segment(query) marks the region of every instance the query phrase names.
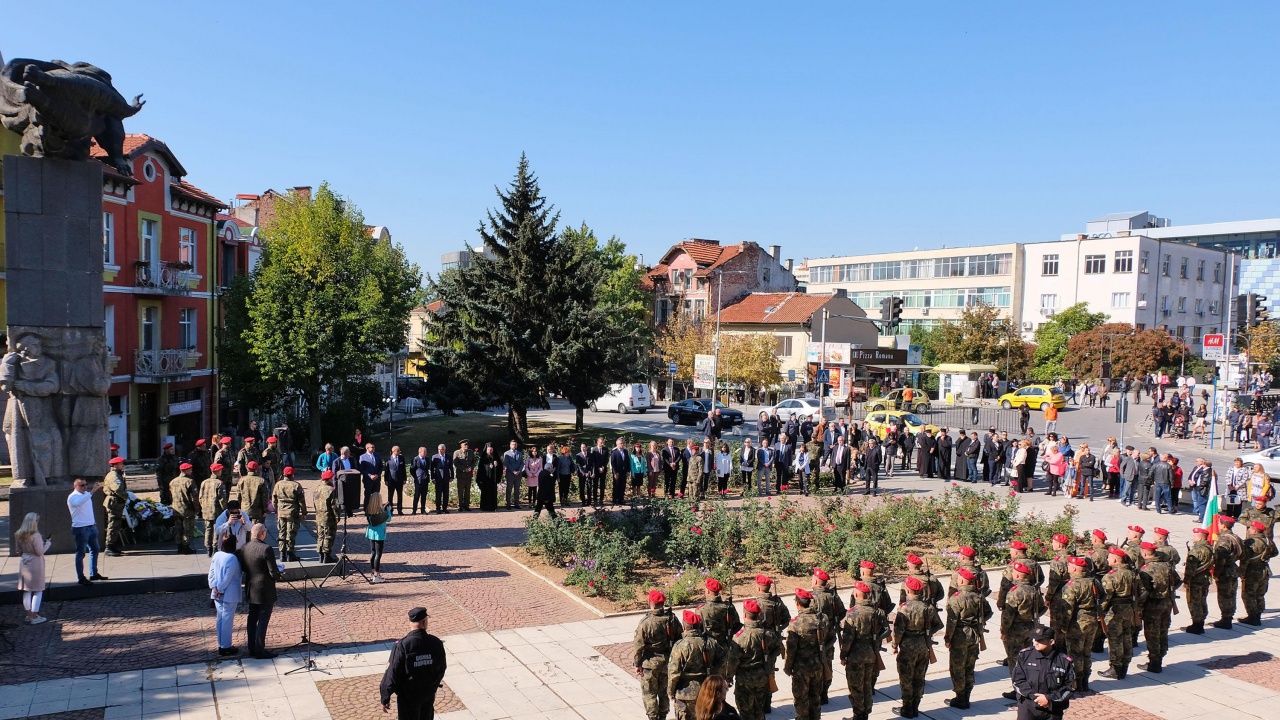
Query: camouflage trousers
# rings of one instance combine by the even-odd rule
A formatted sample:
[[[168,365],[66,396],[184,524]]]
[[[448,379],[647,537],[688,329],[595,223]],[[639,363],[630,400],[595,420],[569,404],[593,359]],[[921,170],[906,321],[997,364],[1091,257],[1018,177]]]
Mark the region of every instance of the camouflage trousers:
[[[696,720],[695,715],[696,700],[682,700],[674,697],[671,702],[672,709],[674,713],[675,720]]]
[[[1247,616],[1251,618],[1257,618],[1265,608],[1265,596],[1269,582],[1269,568],[1265,563],[1255,568],[1249,568],[1243,573],[1241,585],[1241,599]]]
[[[1147,646],[1148,657],[1153,661],[1159,661],[1167,654],[1168,644],[1168,631],[1171,623],[1172,603],[1168,601],[1159,602],[1153,601],[1146,604],[1143,611],[1143,628]]]
[[[824,672],[820,666],[812,669],[795,669],[791,678],[796,720],[820,720],[821,710],[821,696],[824,683]]]
[[[949,652],[949,670],[954,692],[958,696],[964,696],[970,693],[974,685],[974,669],[980,650],[980,646],[976,639],[972,640],[958,632],[952,642]]]
[[[1232,621],[1237,607],[1238,576],[1232,575],[1227,577],[1216,577],[1215,582],[1218,606],[1222,620]]]
[[[217,551],[220,546],[220,539],[215,537],[216,529],[216,518],[211,519],[207,518],[204,521],[204,531],[205,547],[207,551]]]
[[[1135,623],[1133,609],[1125,605],[1120,611],[1113,610],[1107,619],[1107,642],[1110,660],[1110,664],[1115,667],[1127,670],[1128,666],[1132,659],[1132,655]]]
[[[287,554],[295,551],[296,541],[300,523],[295,519],[284,517],[278,517],[278,543],[282,561],[288,558]]]
[[[1019,652],[1030,645],[1030,633],[1034,626],[1023,624],[1015,623],[1004,633],[1003,642],[1010,672],[1012,672],[1016,658]]]
[[[113,505],[115,506],[108,505],[107,510],[106,539],[105,545],[109,549],[120,549],[124,543],[124,529],[126,526],[123,514],[123,504]]]
[[[1203,625],[1208,613],[1208,600],[1209,584],[1190,584],[1186,586],[1188,611],[1193,625]]]
[[[334,525],[330,524],[322,524],[317,522],[316,526],[317,548],[322,561],[326,555],[331,554],[333,542],[335,536]]]
[[[835,657],[835,650],[836,646],[834,642],[824,645],[823,650],[826,667],[833,668],[833,664]],[[821,697],[826,698],[834,676],[834,671],[831,678],[823,676],[821,688]],[[833,634],[833,640],[835,635]]]
[[[870,713],[872,709],[874,688],[879,674],[875,655],[863,653],[861,657],[852,652],[845,667],[845,671],[852,712],[856,715]]]
[[[174,514],[174,525],[176,540],[179,546],[189,546],[191,541],[194,536],[195,526],[195,516],[183,516]]]
[[[1067,653],[1072,657],[1076,672],[1077,684],[1087,681],[1091,672],[1092,660],[1092,648],[1100,629],[1096,623],[1091,620],[1084,623],[1078,621],[1075,626],[1068,629],[1066,636]]]
[[[770,707],[771,694],[769,688],[769,671],[764,669],[738,672],[734,681],[735,695],[738,712],[744,720],[763,720],[766,709]]]
[[[925,678],[929,663],[929,644],[922,638],[912,642],[910,638],[900,646],[897,658],[897,666],[902,699],[905,704],[911,704],[919,701],[923,697]]]
[[[653,667],[644,667],[641,680],[642,698],[648,720],[665,720],[669,711],[670,703],[667,695],[668,665],[666,658],[653,658],[645,663]]]

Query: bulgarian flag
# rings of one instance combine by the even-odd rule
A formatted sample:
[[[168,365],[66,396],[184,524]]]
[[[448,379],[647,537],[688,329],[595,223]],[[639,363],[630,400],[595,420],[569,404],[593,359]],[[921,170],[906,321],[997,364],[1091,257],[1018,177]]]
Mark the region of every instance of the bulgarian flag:
[[[1216,541],[1218,535],[1219,523],[1216,522],[1221,508],[1221,496],[1214,494],[1209,497],[1202,523],[1202,527],[1209,531],[1208,540],[1211,544]]]

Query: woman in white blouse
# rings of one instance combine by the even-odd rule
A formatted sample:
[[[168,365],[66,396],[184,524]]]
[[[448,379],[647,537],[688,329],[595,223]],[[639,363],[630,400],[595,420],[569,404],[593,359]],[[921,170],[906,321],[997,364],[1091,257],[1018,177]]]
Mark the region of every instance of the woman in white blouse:
[[[219,649],[218,656],[228,656],[237,654],[238,648],[233,645],[232,638],[235,611],[242,595],[243,576],[239,560],[236,554],[237,545],[235,537],[229,535],[222,538],[219,551],[212,557],[208,577],[208,582],[216,610],[216,626]]]
[[[733,461],[730,449],[727,443],[721,442],[715,459],[718,488],[719,493],[723,496],[727,494],[728,481],[732,470]]]
[[[800,481],[802,493],[806,496],[809,496],[808,476],[810,468],[810,459],[807,444],[801,443],[794,459],[794,472]]]

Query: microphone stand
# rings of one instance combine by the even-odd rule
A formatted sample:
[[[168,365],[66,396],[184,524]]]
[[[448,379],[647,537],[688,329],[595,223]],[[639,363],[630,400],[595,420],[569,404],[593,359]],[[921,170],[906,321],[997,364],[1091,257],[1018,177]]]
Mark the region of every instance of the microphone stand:
[[[306,569],[301,560],[297,560],[298,567],[303,570],[302,587],[300,591],[291,581],[287,581],[292,589],[300,593],[303,601],[303,619],[301,640],[293,645],[288,650],[300,647],[304,648],[303,665],[283,674],[289,675],[299,672],[319,672],[325,674],[331,674],[326,670],[320,668],[315,664],[314,654],[316,648],[328,648],[326,644],[313,642],[311,638],[312,626],[312,610],[325,616],[324,612],[308,599],[308,587],[312,581],[306,573]]]

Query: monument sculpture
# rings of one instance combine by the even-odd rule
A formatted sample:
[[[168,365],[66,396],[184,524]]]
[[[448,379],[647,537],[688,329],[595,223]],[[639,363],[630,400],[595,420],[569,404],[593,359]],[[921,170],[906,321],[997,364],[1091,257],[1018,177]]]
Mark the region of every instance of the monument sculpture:
[[[123,152],[124,121],[142,108],[141,95],[130,103],[113,87],[110,74],[90,64],[13,59],[0,70],[0,133],[17,133],[19,155],[3,155],[4,259],[9,352],[0,359],[0,391],[8,395],[1,427],[8,442],[14,479],[10,500],[11,531],[26,512],[37,511],[51,528],[69,524],[65,486],[75,477],[97,478],[106,472],[109,449],[107,392],[111,382],[105,349],[102,248],[102,163],[89,157],[95,140],[118,172],[131,177],[132,167]],[[68,533],[55,534],[53,552],[64,552],[75,549]]]

